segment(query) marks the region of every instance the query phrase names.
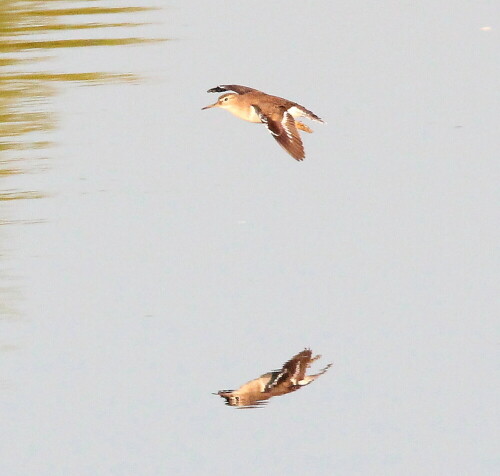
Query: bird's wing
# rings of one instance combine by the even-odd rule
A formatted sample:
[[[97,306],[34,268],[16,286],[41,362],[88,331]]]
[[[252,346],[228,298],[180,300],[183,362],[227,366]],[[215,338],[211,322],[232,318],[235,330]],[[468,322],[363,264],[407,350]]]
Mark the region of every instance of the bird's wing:
[[[253,104],[254,111],[259,115],[260,119],[265,125],[277,142],[294,158],[299,161],[303,160],[305,156],[304,148],[293,117],[288,111],[284,110],[283,112],[281,121],[269,116],[264,115],[259,107]]]
[[[274,371],[268,375],[272,376],[267,384],[266,389],[268,391],[283,384],[288,387],[290,386],[292,378],[295,382],[304,378],[311,356],[311,351],[308,349],[305,350],[292,357],[283,365],[282,369]]]
[[[244,86],[238,85],[219,85],[215,87],[208,90],[207,92],[211,93],[216,92],[233,91],[237,93],[238,94],[243,94],[251,92],[256,90],[252,88]]]

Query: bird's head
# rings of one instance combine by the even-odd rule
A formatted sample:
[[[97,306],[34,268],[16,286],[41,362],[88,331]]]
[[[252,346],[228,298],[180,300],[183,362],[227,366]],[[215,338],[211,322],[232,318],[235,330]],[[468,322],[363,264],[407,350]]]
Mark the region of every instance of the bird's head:
[[[234,99],[239,95],[235,93],[227,93],[222,95],[218,98],[218,99],[216,103],[207,106],[202,108],[202,110],[203,110],[215,107],[219,107],[225,109],[230,109],[234,104]]]

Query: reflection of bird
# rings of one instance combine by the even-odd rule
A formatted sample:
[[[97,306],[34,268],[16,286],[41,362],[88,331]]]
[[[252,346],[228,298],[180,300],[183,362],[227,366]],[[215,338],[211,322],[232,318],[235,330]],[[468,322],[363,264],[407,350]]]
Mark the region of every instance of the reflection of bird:
[[[263,401],[275,396],[283,395],[297,390],[304,386],[309,384],[329,369],[331,365],[330,363],[318,373],[313,375],[306,375],[306,372],[312,363],[322,356],[317,354],[314,358],[310,349],[306,349],[293,357],[283,365],[282,369],[270,372],[246,383],[236,390],[221,390],[216,394],[226,399],[226,404],[233,406],[245,407],[258,405]]]
[[[270,95],[252,88],[238,85],[220,85],[206,91],[212,92],[235,91],[220,96],[217,102],[201,109],[206,109],[214,107],[219,107],[227,110],[236,116],[246,121],[265,124],[267,128],[279,144],[293,157],[297,160],[303,160],[305,156],[303,144],[297,129],[310,133],[313,131],[304,124],[295,120],[294,118],[303,117],[323,123],[324,121],[316,115],[302,106],[286,99]]]

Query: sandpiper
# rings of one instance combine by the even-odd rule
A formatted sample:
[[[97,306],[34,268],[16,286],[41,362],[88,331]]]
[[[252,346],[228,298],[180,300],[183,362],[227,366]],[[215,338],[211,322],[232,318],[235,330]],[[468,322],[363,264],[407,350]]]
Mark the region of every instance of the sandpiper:
[[[281,146],[294,158],[299,161],[303,160],[305,156],[303,144],[297,129],[310,133],[313,132],[308,126],[295,120],[295,118],[303,117],[323,123],[324,121],[308,109],[296,103],[280,97],[270,95],[249,87],[238,85],[220,85],[208,90],[207,92],[214,92],[235,91],[222,94],[214,104],[202,108],[203,110],[215,107],[226,109],[234,115],[244,120],[255,123],[263,123]]]
[[[323,374],[333,365],[329,364],[318,373],[313,375],[306,375],[306,372],[313,362],[319,359],[321,355],[312,356],[312,351],[309,349],[305,349],[297,354],[284,364],[282,369],[266,373],[257,378],[246,383],[236,390],[222,390],[215,394],[225,398],[227,405],[241,407],[256,407],[262,404],[271,397],[283,395],[297,390],[309,384]]]

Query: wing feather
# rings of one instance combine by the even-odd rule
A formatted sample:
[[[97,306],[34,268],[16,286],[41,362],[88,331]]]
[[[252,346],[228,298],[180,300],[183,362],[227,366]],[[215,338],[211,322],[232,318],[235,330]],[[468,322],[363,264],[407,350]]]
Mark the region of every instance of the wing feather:
[[[256,91],[255,89],[249,87],[238,85],[219,85],[215,87],[208,90],[207,92],[211,93],[212,92],[216,92],[233,91],[237,93],[238,94],[244,94],[249,92]]]
[[[283,109],[278,116],[282,117],[281,122],[263,114],[259,106],[253,105],[254,109],[259,116],[261,120],[277,142],[294,158],[299,161],[302,161],[305,157],[304,147],[295,123],[293,116],[287,111]]]

